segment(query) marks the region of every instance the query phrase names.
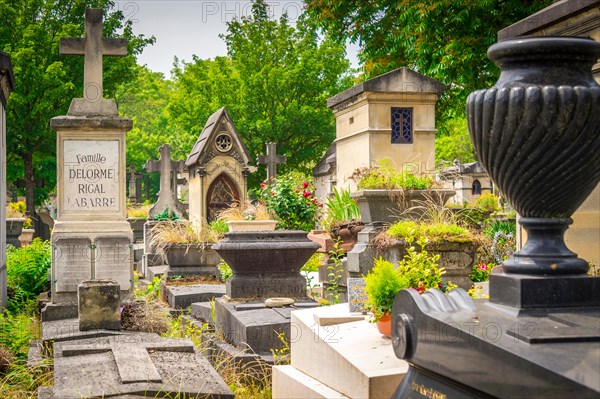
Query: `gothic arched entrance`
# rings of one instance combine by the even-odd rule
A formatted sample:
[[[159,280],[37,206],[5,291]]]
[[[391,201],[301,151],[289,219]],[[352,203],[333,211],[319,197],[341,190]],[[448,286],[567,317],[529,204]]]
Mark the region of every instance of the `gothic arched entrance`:
[[[207,194],[207,219],[209,222],[215,219],[219,212],[227,208],[232,204],[240,201],[239,193],[236,185],[229,176],[223,173],[214,179],[209,188]]]

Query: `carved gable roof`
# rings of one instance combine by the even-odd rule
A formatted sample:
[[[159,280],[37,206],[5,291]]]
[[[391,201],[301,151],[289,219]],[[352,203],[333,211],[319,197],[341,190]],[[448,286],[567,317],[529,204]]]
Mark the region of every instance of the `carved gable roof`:
[[[223,107],[211,115],[208,119],[185,163],[189,167],[204,164],[217,155],[230,156],[237,160],[240,164],[247,165],[251,160],[248,151],[240,137],[232,121],[225,108]],[[230,137],[232,141],[230,146],[227,142],[227,137],[222,137],[223,134]],[[225,142],[220,141],[224,138]]]

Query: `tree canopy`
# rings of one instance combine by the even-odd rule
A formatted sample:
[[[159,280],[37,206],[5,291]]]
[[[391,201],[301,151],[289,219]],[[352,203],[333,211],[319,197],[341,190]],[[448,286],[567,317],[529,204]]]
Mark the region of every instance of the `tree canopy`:
[[[348,39],[361,45],[359,57],[364,67],[364,78],[369,78],[402,66],[406,66],[443,83],[447,88],[438,106],[439,121],[442,135],[449,132],[443,122],[465,115],[465,99],[471,91],[488,87],[494,83],[498,75],[498,69],[486,56],[487,48],[495,43],[497,31],[532,14],[550,4],[552,0],[375,0],[371,1],[353,0],[344,1],[330,0],[308,0],[308,9],[311,16],[330,33],[340,40]]]
[[[208,116],[222,106],[226,106],[251,155],[255,157],[265,151],[265,143],[272,141],[278,143],[278,151],[287,157],[287,163],[281,170],[311,171],[315,163],[335,138],[335,127],[333,115],[326,105],[326,99],[351,85],[348,62],[345,58],[345,47],[328,35],[320,36],[317,27],[307,19],[301,17],[294,28],[285,14],[278,20],[269,19],[266,2],[259,0],[253,3],[251,15],[228,23],[227,34],[223,36],[227,46],[228,57],[218,57],[214,60],[203,60],[196,57],[192,62],[178,64],[174,70],[174,82],[175,92],[168,109],[176,135],[183,138],[182,143],[188,152],[201,130]],[[264,175],[263,171],[251,177],[251,184],[255,186]]]

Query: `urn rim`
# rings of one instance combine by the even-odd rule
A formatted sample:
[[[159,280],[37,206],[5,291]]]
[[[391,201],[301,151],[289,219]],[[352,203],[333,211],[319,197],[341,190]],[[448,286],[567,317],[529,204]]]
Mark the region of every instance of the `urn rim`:
[[[600,56],[600,44],[593,39],[582,37],[569,37],[547,36],[540,37],[528,36],[513,38],[502,40],[491,46],[488,50],[487,55],[490,60],[497,62],[516,60],[529,61],[551,60],[588,61],[594,63]]]

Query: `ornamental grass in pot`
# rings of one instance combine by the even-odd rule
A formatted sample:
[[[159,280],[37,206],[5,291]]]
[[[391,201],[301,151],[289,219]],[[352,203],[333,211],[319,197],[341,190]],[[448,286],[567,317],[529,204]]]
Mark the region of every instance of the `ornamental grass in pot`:
[[[237,202],[233,204],[228,208],[219,213],[218,219],[223,220],[227,223],[229,232],[258,231],[270,231],[275,230],[277,222],[274,218],[272,213],[264,204],[260,203],[255,204],[249,201],[244,202]]]
[[[326,230],[330,232],[332,240],[341,240],[341,247],[345,254],[350,251],[358,240],[358,233],[364,229],[364,223],[360,220],[361,216],[359,207],[351,196],[349,191],[344,189],[339,190],[334,187],[333,195],[327,198],[326,207],[326,212],[323,224]]]

